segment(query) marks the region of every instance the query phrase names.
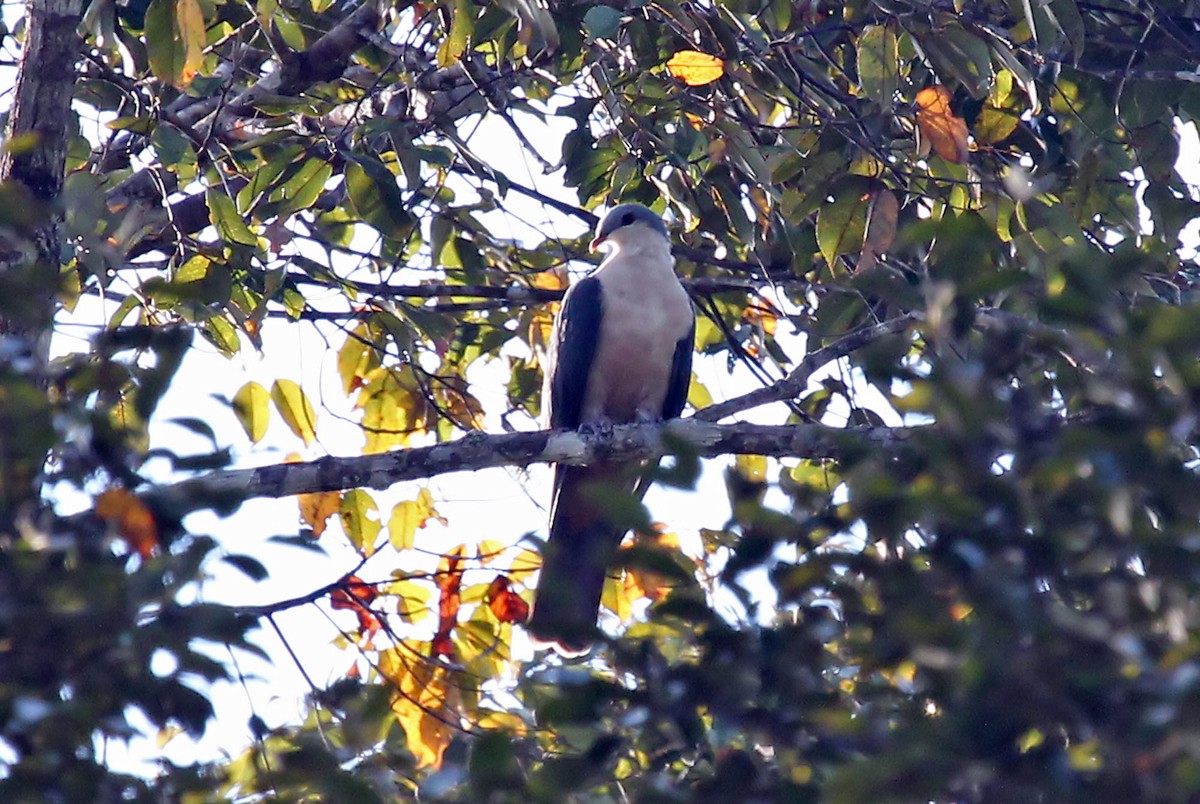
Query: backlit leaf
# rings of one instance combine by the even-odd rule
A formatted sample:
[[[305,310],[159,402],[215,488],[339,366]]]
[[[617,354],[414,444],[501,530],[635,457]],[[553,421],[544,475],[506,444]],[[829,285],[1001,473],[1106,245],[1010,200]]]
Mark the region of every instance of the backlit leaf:
[[[257,443],[265,436],[269,421],[269,407],[270,395],[266,388],[253,380],[243,385],[234,396],[232,402],[235,414],[247,435],[253,443]]]
[[[968,130],[965,121],[953,113],[950,106],[951,95],[943,85],[936,85],[919,90],[916,99],[917,109],[916,116],[918,129],[939,156],[951,163],[960,164],[965,162],[969,153]]]
[[[341,508],[342,493],[337,491],[322,492],[306,493],[298,495],[301,519],[311,528],[314,540],[322,535],[327,526],[327,520]]]
[[[438,514],[433,504],[433,497],[428,488],[422,488],[415,500],[404,501],[396,505],[393,509],[388,525],[390,543],[397,550],[409,549],[414,545],[416,529],[425,527],[429,520],[435,518],[444,524],[446,520]]]
[[[391,709],[405,732],[407,748],[415,756],[417,767],[440,767],[444,754],[456,731],[458,696],[458,685],[448,678],[452,671],[421,657],[413,646],[404,646],[381,652],[378,665],[379,673],[392,684],[395,690],[391,699]]]
[[[253,231],[248,227],[232,198],[219,187],[209,189],[206,193],[206,198],[212,222],[223,240],[244,245],[253,246],[257,244],[257,238]]]
[[[450,636],[458,620],[458,615],[462,600],[461,594],[463,570],[462,565],[465,548],[460,546],[443,558],[440,564],[436,580],[440,595],[439,600],[439,622],[437,631],[431,644],[433,655],[451,658],[455,652]]]
[[[303,389],[293,381],[284,379],[274,381],[271,391],[271,398],[289,428],[309,446],[315,438],[316,413]]]
[[[402,241],[410,234],[415,224],[415,219],[405,207],[395,176],[376,157],[357,154],[346,154],[345,181],[350,203],[360,217],[386,237]]]
[[[890,26],[867,26],[858,38],[858,75],[863,94],[885,109],[890,108],[898,88],[900,79],[898,46],[896,34]]]
[[[520,595],[511,590],[509,578],[500,574],[492,582],[487,591],[486,600],[490,609],[501,623],[522,623],[526,621],[530,612],[529,606]]]
[[[371,331],[367,324],[361,323],[350,332],[338,354],[337,364],[344,391],[349,394],[362,386],[367,375],[381,364],[380,351],[371,340]]]
[[[364,556],[371,556],[375,551],[382,526],[378,516],[378,506],[369,493],[361,489],[354,489],[345,493],[338,508],[343,528],[352,545]]]
[[[823,205],[818,212],[816,236],[819,249],[828,264],[833,267],[839,255],[860,252],[866,232],[867,214],[871,199],[870,194],[862,192],[862,187],[855,184],[837,194],[832,204]]]
[[[676,53],[667,61],[666,65],[670,74],[690,86],[701,86],[714,82],[723,76],[725,72],[724,61],[718,57],[697,50],[684,50]]]

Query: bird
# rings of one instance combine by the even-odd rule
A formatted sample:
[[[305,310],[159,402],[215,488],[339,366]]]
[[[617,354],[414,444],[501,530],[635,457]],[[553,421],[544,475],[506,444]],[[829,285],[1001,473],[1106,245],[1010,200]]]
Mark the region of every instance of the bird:
[[[609,252],[596,270],[568,288],[551,331],[544,394],[549,428],[602,431],[614,425],[677,418],[685,407],[691,375],[695,320],[690,298],[676,275],[668,231],[662,218],[642,204],[626,203],[611,208],[600,221],[589,248]],[[527,630],[538,647],[549,646],[564,656],[579,656],[589,651],[594,640],[603,586],[609,565],[627,529],[615,521],[613,500],[633,492],[644,463],[597,462],[586,466],[555,466],[548,538],[543,549],[543,565]]]

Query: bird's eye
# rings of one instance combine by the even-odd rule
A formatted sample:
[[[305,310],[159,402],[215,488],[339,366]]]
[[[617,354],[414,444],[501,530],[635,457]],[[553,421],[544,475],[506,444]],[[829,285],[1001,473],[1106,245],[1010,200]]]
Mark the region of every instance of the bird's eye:
[[[621,220],[621,225],[626,226],[631,225],[634,221],[634,216],[630,213],[626,213]]]

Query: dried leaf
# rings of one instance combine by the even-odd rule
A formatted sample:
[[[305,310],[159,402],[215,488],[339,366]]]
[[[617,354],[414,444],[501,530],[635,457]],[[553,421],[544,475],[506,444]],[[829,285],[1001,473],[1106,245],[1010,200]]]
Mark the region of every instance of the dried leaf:
[[[954,114],[950,106],[951,94],[943,85],[936,85],[919,90],[916,99],[917,108],[916,117],[918,129],[939,156],[951,163],[960,164],[965,162],[969,153],[968,130],[965,121]]]
[[[714,82],[723,76],[725,72],[724,61],[718,57],[695,50],[684,50],[676,53],[667,61],[666,65],[670,74],[690,86],[701,86]]]

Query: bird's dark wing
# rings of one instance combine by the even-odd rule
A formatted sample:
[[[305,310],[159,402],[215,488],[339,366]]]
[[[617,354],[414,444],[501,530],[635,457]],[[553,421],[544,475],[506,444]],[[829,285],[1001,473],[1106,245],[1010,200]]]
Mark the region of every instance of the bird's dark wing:
[[[686,336],[676,343],[667,393],[664,399],[662,416],[663,420],[679,417],[686,403],[690,383],[695,331],[695,320],[693,316],[692,324]]]
[[[549,388],[549,424],[552,429],[577,429],[581,423],[581,415],[588,380],[596,353],[603,308],[601,285],[595,277],[589,276],[574,285],[565,295],[557,323],[557,346]]]

